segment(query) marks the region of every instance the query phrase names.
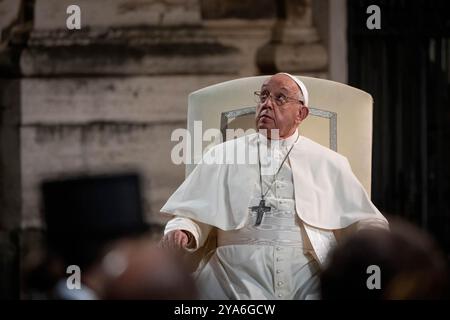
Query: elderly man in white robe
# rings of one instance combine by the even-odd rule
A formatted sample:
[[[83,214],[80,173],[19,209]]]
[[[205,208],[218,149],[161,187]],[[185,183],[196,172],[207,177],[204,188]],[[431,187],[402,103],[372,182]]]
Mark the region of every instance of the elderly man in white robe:
[[[195,275],[201,299],[320,299],[319,284],[319,272],[330,250],[343,234],[357,230],[375,227],[388,228],[387,220],[373,204],[361,184],[354,175],[346,158],[339,154],[299,134],[299,126],[308,114],[308,91],[300,80],[286,73],[278,73],[269,78],[255,94],[257,98],[256,123],[257,133],[222,143],[210,149],[189,176],[168,200],[161,211],[175,216],[167,223],[161,243],[162,247],[181,248],[192,254],[205,246],[209,235],[215,231],[215,242],[196,271]],[[247,150],[251,156],[256,156],[256,163],[222,163],[218,158],[234,150]]]

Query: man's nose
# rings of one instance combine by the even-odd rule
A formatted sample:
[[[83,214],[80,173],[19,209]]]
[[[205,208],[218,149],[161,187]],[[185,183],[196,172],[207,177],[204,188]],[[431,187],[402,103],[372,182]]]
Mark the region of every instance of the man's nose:
[[[272,95],[269,95],[263,103],[261,103],[261,107],[266,106],[266,107],[270,107],[270,109],[273,109],[274,107],[273,103],[274,104]]]

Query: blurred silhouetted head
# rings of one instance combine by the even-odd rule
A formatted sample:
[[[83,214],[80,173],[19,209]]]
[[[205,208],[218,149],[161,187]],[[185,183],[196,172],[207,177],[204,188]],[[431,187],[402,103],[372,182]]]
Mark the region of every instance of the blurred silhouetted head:
[[[132,299],[137,300],[158,299],[195,299],[197,295],[195,284],[180,256],[161,248],[155,243],[144,240],[133,240],[120,243],[107,253],[99,265],[102,269],[102,273],[110,276],[105,282],[102,294],[102,299],[112,299],[127,300]]]
[[[391,231],[385,230],[367,230],[361,231],[349,237],[332,252],[327,265],[321,276],[322,299],[433,299],[446,298],[448,287],[448,272],[445,258],[428,235],[409,224],[394,221],[390,223]],[[377,290],[376,273],[380,276]]]

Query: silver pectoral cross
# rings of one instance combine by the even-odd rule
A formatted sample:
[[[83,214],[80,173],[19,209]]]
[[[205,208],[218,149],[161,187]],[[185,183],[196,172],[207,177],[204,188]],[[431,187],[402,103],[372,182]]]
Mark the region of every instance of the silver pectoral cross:
[[[257,214],[256,223],[255,221],[255,226],[259,226],[261,224],[264,213],[269,213],[271,209],[271,207],[265,205],[265,201],[263,198],[260,202],[258,206],[252,206],[251,209],[252,212],[256,212]]]

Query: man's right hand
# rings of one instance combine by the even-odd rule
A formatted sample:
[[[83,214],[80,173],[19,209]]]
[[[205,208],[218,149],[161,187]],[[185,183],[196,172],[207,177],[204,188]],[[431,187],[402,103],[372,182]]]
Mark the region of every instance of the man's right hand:
[[[164,235],[160,242],[160,246],[163,248],[179,249],[183,249],[187,247],[191,236],[193,239],[193,237],[188,231],[182,230],[176,230],[168,232],[166,235]]]

